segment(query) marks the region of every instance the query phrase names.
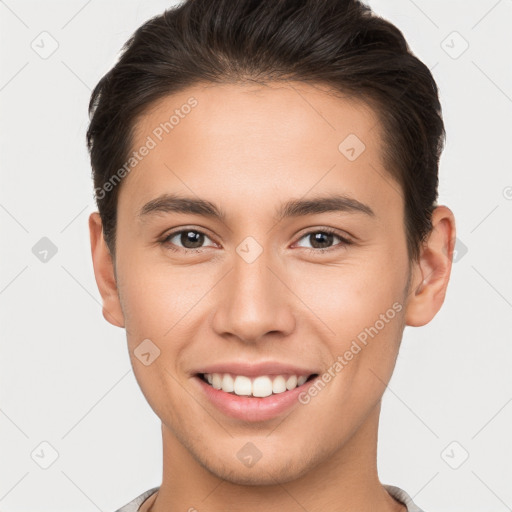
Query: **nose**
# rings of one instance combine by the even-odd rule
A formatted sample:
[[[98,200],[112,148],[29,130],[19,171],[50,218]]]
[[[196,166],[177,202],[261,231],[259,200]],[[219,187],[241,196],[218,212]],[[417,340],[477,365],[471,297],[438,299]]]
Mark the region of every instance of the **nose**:
[[[219,336],[228,337],[234,337],[247,344],[253,344],[269,338],[283,337],[291,333],[295,329],[294,304],[294,294],[288,287],[284,267],[270,257],[270,253],[263,251],[256,260],[249,263],[237,254],[235,255],[232,269],[221,282],[222,286],[218,287],[218,305],[213,318],[213,328]]]

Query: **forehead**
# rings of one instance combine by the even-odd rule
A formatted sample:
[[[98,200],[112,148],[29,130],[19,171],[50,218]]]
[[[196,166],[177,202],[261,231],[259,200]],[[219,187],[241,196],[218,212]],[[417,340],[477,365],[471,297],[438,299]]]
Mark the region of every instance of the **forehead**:
[[[318,143],[318,139],[330,136],[328,142],[340,141],[350,132],[371,144],[378,141],[380,126],[376,113],[362,100],[342,95],[319,85],[314,86],[294,82],[285,84],[256,85],[251,83],[235,84],[209,84],[197,85],[175,94],[164,97],[150,106],[136,122],[134,141],[135,145],[150,133],[157,142],[170,142],[170,138],[191,140],[192,131],[194,140],[206,142],[215,141],[216,146],[221,140],[233,151],[233,143],[242,140],[257,142],[272,139],[285,145],[301,143],[305,150]]]
[[[135,126],[132,151],[137,151],[144,146],[151,148],[127,176],[120,195],[138,205],[162,193],[177,189],[205,197],[228,197],[236,192],[244,196],[244,200],[275,196],[275,190],[286,192],[288,196],[332,192],[334,188],[366,202],[380,202],[384,208],[387,201],[397,201],[400,189],[383,167],[380,124],[376,112],[363,102],[354,98],[334,96],[325,88],[298,83],[268,85],[236,84],[197,85],[157,101],[141,115]]]

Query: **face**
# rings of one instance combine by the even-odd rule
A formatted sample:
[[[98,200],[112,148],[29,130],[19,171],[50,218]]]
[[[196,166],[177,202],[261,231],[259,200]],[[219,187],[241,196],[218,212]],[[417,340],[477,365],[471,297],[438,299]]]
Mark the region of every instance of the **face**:
[[[115,265],[116,287],[104,316],[125,327],[134,372],[145,397],[163,423],[164,438],[180,444],[195,461],[215,475],[237,483],[283,483],[340,454],[351,438],[374,416],[393,370],[403,331],[409,298],[408,280],[410,276],[404,225],[404,203],[400,187],[382,166],[380,128],[375,113],[360,102],[327,94],[326,90],[298,83],[261,87],[237,85],[197,86],[159,101],[138,120],[132,150],[151,147],[123,180],[119,193]],[[254,378],[267,375],[277,391],[288,384],[291,389],[264,397],[240,397],[219,388],[219,377],[212,377],[213,387],[200,377],[207,372]],[[255,393],[268,393],[268,380],[263,378],[252,384]],[[293,374],[317,376],[294,388]],[[175,113],[172,127],[161,127]],[[241,391],[246,379],[234,384]],[[245,464],[248,455],[258,461]],[[221,383],[229,390],[229,377]]]

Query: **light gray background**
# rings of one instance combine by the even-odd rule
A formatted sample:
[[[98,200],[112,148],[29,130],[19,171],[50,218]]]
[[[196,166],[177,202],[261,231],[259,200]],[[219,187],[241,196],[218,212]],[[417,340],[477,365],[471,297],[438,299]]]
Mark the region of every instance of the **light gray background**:
[[[141,394],[130,367],[124,332],[104,321],[92,269],[87,227],[87,215],[95,209],[85,137],[90,90],[115,61],[123,43],[142,22],[173,4],[167,0],[47,1],[0,0],[0,124],[1,156],[0,219],[2,232],[0,278],[1,351],[0,364],[0,511],[112,511],[161,481],[161,443],[159,422]],[[451,207],[457,219],[458,251],[445,304],[434,320],[424,328],[406,328],[396,370],[383,399],[379,451],[380,481],[403,487],[426,512],[512,510],[512,384],[511,380],[512,346],[512,201],[511,142],[512,86],[511,51],[512,1],[373,0],[370,6],[401,29],[415,54],[430,67],[439,86],[448,136],[440,167],[440,202]],[[58,250],[43,263],[31,250],[42,237],[48,237]],[[47,470],[40,466],[52,463],[52,449],[41,442],[48,442],[59,456]],[[40,54],[51,50],[56,41],[59,46],[51,56]]]

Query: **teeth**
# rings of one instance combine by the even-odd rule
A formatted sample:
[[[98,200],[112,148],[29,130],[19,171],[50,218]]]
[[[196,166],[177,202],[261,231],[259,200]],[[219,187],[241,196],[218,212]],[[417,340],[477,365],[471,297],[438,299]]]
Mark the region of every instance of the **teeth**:
[[[227,374],[225,374],[222,380],[222,390],[226,392],[233,392],[234,390],[234,380],[231,375]]]
[[[237,376],[234,381],[234,393],[238,395],[252,395],[252,388],[251,381],[248,377],[242,376]]]
[[[272,389],[273,393],[281,393],[285,391],[286,391],[286,382],[284,377],[282,376],[278,376],[276,377],[275,377],[272,383]]]
[[[297,385],[299,386],[305,383],[307,379],[307,377],[305,376],[301,376],[299,377],[298,377],[297,381]]]
[[[288,375],[290,376],[279,375],[274,377],[266,376],[259,376],[252,379],[246,376],[239,375],[212,373],[214,374],[203,374],[206,381],[216,389],[222,389],[222,391],[242,396],[266,397],[272,394],[277,394],[282,393],[288,390],[292,390],[305,383],[308,377],[307,375]]]
[[[297,385],[298,381],[297,376],[293,375],[287,379],[286,384],[287,389],[290,390],[291,390],[298,386]]]
[[[271,395],[273,391],[273,384],[270,378],[266,376],[260,376],[256,377],[252,383],[252,392],[253,396],[260,397],[265,397]]]
[[[221,375],[213,373],[213,379],[212,386],[216,389],[221,389],[222,385],[222,379]]]

